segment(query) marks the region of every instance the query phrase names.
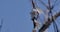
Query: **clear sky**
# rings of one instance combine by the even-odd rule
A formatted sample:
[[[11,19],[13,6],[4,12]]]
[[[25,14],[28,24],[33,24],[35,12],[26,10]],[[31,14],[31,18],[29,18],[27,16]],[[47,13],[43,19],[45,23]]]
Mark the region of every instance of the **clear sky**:
[[[30,17],[30,12],[32,8],[30,0],[0,0],[0,21],[2,17],[3,19],[3,23],[4,21],[3,26],[1,32],[32,32],[33,26],[33,24]],[[50,32],[54,31],[53,30],[53,26],[51,25],[50,29],[49,27]],[[41,5],[39,4],[42,9],[45,9],[43,7],[45,6],[42,6],[42,3]],[[55,7],[56,10],[59,10],[60,8],[58,9]],[[45,0],[45,2],[46,2],[46,1]],[[39,1],[39,3],[40,3],[40,2]],[[58,5],[58,7],[59,7],[59,6]],[[56,11],[55,10],[55,12],[56,12]],[[60,26],[59,25],[59,27],[60,27]]]

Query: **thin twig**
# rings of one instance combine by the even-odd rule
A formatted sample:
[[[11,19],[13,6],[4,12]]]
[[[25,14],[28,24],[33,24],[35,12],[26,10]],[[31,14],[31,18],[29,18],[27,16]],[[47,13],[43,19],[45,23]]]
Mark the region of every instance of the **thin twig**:
[[[52,9],[56,6],[56,2],[59,0],[55,0],[54,4],[53,4],[51,9]]]
[[[48,10],[49,8],[42,0],[39,0]]]
[[[31,1],[33,9],[34,8],[36,8],[35,5],[34,1],[32,0]]]

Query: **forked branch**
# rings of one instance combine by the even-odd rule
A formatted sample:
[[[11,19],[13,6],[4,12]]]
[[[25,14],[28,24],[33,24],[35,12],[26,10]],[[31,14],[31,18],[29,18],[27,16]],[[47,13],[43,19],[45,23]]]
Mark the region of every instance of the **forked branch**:
[[[50,25],[53,21],[54,20],[50,21],[50,19],[47,20],[49,21],[46,21],[44,25],[43,25],[39,31],[40,32],[44,32]],[[57,13],[53,16],[55,19],[56,21],[57,17],[59,17],[60,16],[60,12],[58,13]]]

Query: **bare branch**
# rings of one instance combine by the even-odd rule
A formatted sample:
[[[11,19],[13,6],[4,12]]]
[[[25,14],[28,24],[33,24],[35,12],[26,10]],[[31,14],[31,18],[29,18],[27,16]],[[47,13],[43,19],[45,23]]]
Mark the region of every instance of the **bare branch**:
[[[59,13],[56,13],[56,15],[54,15],[55,20],[59,15],[60,17],[60,11]]]
[[[51,5],[49,4],[51,4],[50,1],[51,0],[48,0],[49,9],[47,10],[51,10]]]
[[[48,10],[49,8],[42,0],[39,0]]]
[[[56,2],[59,0],[55,0],[54,4],[53,4],[51,9],[52,9],[56,6]]]
[[[53,25],[55,32],[59,32],[57,25],[55,21],[53,21]]]
[[[43,25],[39,31],[40,32],[44,32],[49,26],[52,21],[51,22],[49,18],[48,21],[45,22],[47,23],[43,24]]]
[[[53,21],[54,20],[50,21],[49,17],[48,20],[49,21],[46,21],[44,25],[43,25],[39,31],[40,32],[44,32],[50,25]],[[55,19],[58,19],[56,18],[60,16],[60,12],[56,14],[52,17],[55,17]]]
[[[35,5],[34,1],[32,0],[31,1],[33,9],[34,8],[36,8]]]
[[[49,18],[47,19],[48,21],[45,21],[45,23],[43,24],[43,26],[41,27],[41,29],[39,29],[39,32],[44,32],[50,25],[54,20],[52,20]],[[33,17],[32,17],[32,20],[34,25],[34,29],[36,27],[36,22],[34,20],[37,20],[37,18],[34,16],[37,15],[37,14],[35,14],[35,12],[32,12],[32,15]],[[46,8],[51,11],[53,8],[51,9],[51,6],[50,6],[50,0],[48,0],[49,7],[43,2],[41,0],[40,1],[43,5],[46,6]],[[51,17],[53,19],[54,16],[54,19],[56,20],[58,16],[60,16],[60,12]],[[32,6],[33,6],[33,8],[36,8],[35,3],[33,2],[33,0],[32,0]],[[33,32],[36,30],[33,30]],[[54,6],[55,4],[53,5]],[[39,14],[38,14],[39,15]],[[38,17],[38,16],[37,16]]]

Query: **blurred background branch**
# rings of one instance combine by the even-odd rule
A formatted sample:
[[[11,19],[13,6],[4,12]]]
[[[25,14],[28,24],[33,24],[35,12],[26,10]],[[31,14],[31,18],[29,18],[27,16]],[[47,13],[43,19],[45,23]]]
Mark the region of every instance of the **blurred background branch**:
[[[1,19],[0,30],[0,32],[1,32],[1,31],[3,24],[3,19]]]

